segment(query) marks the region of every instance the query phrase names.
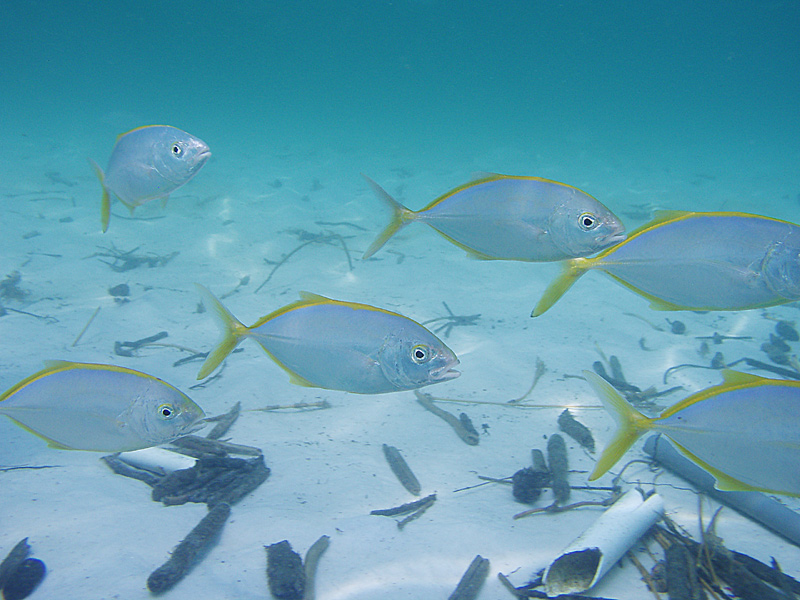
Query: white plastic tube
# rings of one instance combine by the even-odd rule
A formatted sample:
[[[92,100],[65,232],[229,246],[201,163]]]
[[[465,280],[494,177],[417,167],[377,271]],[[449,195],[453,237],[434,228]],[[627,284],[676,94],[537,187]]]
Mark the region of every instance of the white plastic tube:
[[[631,490],[618,499],[598,520],[568,546],[559,555],[546,569],[543,580],[546,593],[550,596],[583,592],[596,584],[600,579],[649,528],[662,516],[664,510],[663,499],[655,493],[645,501],[637,490]]]
[[[195,459],[175,452],[156,447],[152,447],[138,450],[119,453],[119,459],[135,467],[147,470],[160,475],[164,475],[177,470],[189,468],[195,465]]]

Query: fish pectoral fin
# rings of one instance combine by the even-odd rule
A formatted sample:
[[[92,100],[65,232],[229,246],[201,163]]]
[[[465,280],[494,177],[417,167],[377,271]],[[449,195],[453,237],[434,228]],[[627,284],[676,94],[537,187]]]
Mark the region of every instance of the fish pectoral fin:
[[[548,286],[531,314],[531,318],[539,316],[548,310],[551,306],[557,302],[560,298],[590,267],[591,260],[583,258],[576,258],[565,261],[562,273]]]
[[[300,386],[307,387],[318,387],[312,383],[301,376],[289,370],[284,367],[284,369],[289,375],[290,379],[290,383]]]
[[[101,208],[101,218],[102,232],[106,232],[108,228],[110,217],[110,199],[109,194],[104,182],[105,176],[102,169],[93,159],[89,158],[88,160],[100,182],[102,187]]]

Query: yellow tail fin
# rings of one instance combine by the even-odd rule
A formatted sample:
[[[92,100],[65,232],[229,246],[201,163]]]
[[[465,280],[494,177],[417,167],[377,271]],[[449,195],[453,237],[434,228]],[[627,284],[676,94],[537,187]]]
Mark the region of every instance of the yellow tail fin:
[[[535,317],[539,316],[545,312],[560,299],[560,298],[588,269],[589,260],[582,258],[575,258],[565,262],[562,273],[550,284],[531,313],[531,317]]]
[[[592,372],[583,370],[583,376],[600,398],[604,406],[617,423],[617,430],[614,436],[601,455],[593,471],[589,477],[589,481],[596,480],[614,466],[640,436],[651,427],[652,420],[636,410],[604,379]]]
[[[362,259],[367,259],[377,252],[396,232],[414,218],[415,213],[405,207],[397,201],[379,185],[367,176],[362,173],[362,175],[377,196],[383,200],[393,210],[392,218],[389,224],[373,242],[364,254]]]
[[[222,339],[208,355],[197,376],[198,380],[205,378],[232,352],[249,329],[235,318],[209,290],[200,284],[194,284],[202,297],[207,309],[215,315],[223,335]]]
[[[93,160],[90,158],[88,159],[96,174],[102,186],[101,211],[101,216],[102,232],[106,232],[108,228],[110,217],[110,199],[108,191],[104,183],[105,176],[101,167]]]

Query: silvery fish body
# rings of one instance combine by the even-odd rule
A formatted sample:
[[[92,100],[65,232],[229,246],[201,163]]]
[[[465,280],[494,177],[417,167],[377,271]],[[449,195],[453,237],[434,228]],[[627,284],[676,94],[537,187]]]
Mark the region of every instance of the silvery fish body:
[[[137,371],[110,365],[78,363],[54,361],[43,370],[23,380],[0,396],[0,414],[4,414],[26,429],[48,441],[51,446],[66,449],[114,452],[135,450],[160,445],[192,432],[203,426],[204,411],[179,390],[157,378]]]
[[[800,429],[795,418],[800,412],[800,382],[764,378],[725,369],[723,373],[724,383],[698,392],[667,409],[658,418],[648,418],[634,409],[603,379],[591,372],[583,371],[585,376],[618,424],[617,432],[600,457],[590,480],[597,479],[617,462],[639,436],[648,431],[660,432],[667,436],[685,456],[713,475],[718,489],[730,491],[761,491],[800,496]]]
[[[453,351],[434,335],[416,322],[401,315],[367,305],[338,301],[307,293],[301,293],[302,299],[265,316],[250,327],[243,326],[206,288],[198,285],[207,307],[218,317],[224,332],[223,340],[209,355],[198,375],[198,379],[204,378],[245,338],[251,338],[258,342],[271,358],[289,373],[292,382],[301,385],[366,394],[375,394],[414,389],[456,377],[460,374],[452,369],[459,362]]]
[[[627,287],[651,301],[651,308],[662,310],[739,310],[772,306],[800,299],[800,227],[788,222],[756,215],[731,212],[686,212],[671,211],[660,214],[655,220],[630,234],[627,240],[602,252],[594,258],[572,260],[567,263],[564,273],[551,284],[534,310],[533,317],[542,314],[586,271],[596,269],[605,272]]]
[[[208,145],[201,140],[179,129],[170,126],[155,125],[137,128],[118,137],[105,172],[95,163],[91,161],[103,187],[102,212],[103,231],[107,230],[110,207],[110,193],[117,198],[132,211],[138,206],[153,199],[163,199],[193,178],[211,155]]]
[[[373,191],[393,209],[393,221],[367,250],[363,258],[371,257],[399,228],[412,221],[424,222],[475,258],[529,261],[555,261],[591,255],[625,238],[624,227],[618,218],[595,198],[572,186],[536,177],[490,175],[454,189],[435,200],[419,211],[411,211],[395,200],[376,183],[365,176]]]

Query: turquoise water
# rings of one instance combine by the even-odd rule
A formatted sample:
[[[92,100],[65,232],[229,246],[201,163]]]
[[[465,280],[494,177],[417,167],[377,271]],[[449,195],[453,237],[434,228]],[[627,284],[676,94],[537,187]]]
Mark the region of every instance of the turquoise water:
[[[527,463],[530,449],[554,432],[559,406],[572,405],[605,443],[613,426],[584,384],[566,376],[591,367],[601,351],[621,357],[632,382],[661,386],[666,368],[700,361],[695,337],[678,338],[624,315],[630,312],[663,326],[665,317],[600,275],[585,278],[548,314],[533,322],[527,317],[557,266],[475,262],[422,225],[411,225],[370,262],[357,259],[388,219],[358,173],[365,172],[415,210],[480,171],[541,176],[578,186],[608,205],[632,230],[659,209],[740,210],[800,222],[800,5],[796,2],[442,2],[431,0],[382,2],[10,2],[0,21],[0,143],[1,278],[19,271],[22,297],[0,297],[12,312],[0,318],[0,387],[8,388],[53,358],[118,364],[157,375],[188,391],[198,363],[172,368],[181,351],[153,348],[129,359],[113,354],[113,344],[167,330],[172,344],[208,351],[217,336],[210,317],[196,312],[195,280],[222,294],[250,278],[226,303],[246,324],[295,299],[300,289],[384,307],[423,321],[447,315],[442,300],[458,315],[482,315],[474,326],[454,327],[447,342],[461,357],[462,377],[427,390],[451,398],[501,402],[524,394],[539,356],[548,364],[534,400],[555,408],[511,411],[492,405],[444,405],[490,426],[477,448],[462,446],[406,393],[367,398],[294,386],[253,344],[227,362],[227,374],[213,386],[190,393],[211,415],[225,411],[239,398],[246,408],[323,399],[335,404],[331,412],[248,413],[232,440],[263,448],[274,475],[238,506],[219,547],[169,597],[267,597],[261,546],[287,538],[302,552],[322,533],[335,536],[317,583],[319,598],[445,598],[475,553],[492,559],[492,576],[480,598],[504,597],[493,575],[519,568],[518,585],[598,516],[590,511],[537,523],[509,520],[520,508],[502,487],[459,495],[451,491],[477,482],[475,474],[506,476]],[[202,506],[165,508],[148,500],[145,485],[112,476],[93,454],[60,452],[0,418],[0,466],[57,465],[58,469],[0,471],[0,556],[26,535],[51,572],[35,597],[147,598],[144,580],[204,513]],[[86,159],[105,165],[118,133],[153,123],[174,125],[205,140],[214,154],[203,170],[162,208],[158,202],[136,210],[136,221],[115,204],[108,234],[100,234],[100,187]],[[358,520],[370,510],[407,502],[382,460],[381,443],[399,446],[444,507],[399,534],[394,525]],[[756,356],[775,325],[761,310],[722,314],[666,314],[685,321],[693,337],[717,332],[752,336],[722,347],[728,357]],[[787,572],[800,562],[798,550],[729,511],[728,545],[765,559],[777,551]],[[150,257],[179,253],[167,264],[116,272],[102,262],[112,247]],[[304,239],[301,231],[345,236],[352,257],[335,244],[314,243],[292,255],[257,295],[254,290]],[[603,590],[608,597],[639,598],[647,592],[630,566]],[[695,496],[688,494],[667,501],[667,509],[692,528],[698,522]],[[718,381],[715,374],[698,370],[675,381],[689,393]],[[116,303],[107,289],[124,282],[131,287],[130,303]],[[593,458],[572,444],[576,469],[590,470]],[[797,319],[793,304],[769,311],[768,317]],[[91,541],[103,547],[78,559],[70,554]],[[97,317],[78,340],[79,333],[98,307]]]

